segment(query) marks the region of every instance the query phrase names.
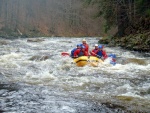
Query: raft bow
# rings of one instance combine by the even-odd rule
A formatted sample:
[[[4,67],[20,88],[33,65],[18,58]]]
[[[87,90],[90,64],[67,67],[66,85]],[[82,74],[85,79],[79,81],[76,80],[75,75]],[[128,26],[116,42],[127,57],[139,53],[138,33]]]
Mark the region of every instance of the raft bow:
[[[99,63],[100,63],[104,62],[100,59],[94,56],[80,56],[82,57],[75,58],[74,61],[78,67],[82,67],[88,65],[95,67],[97,67]]]

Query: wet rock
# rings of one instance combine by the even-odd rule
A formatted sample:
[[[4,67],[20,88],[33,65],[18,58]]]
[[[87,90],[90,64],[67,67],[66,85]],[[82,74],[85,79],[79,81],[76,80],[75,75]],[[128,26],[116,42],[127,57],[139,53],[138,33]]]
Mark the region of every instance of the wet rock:
[[[105,102],[107,103],[102,103],[102,105],[104,105],[108,107],[109,108],[115,109],[119,108],[123,110],[127,109],[125,107],[118,104],[119,105],[108,102]]]
[[[5,89],[10,91],[14,91],[18,90],[19,86],[18,88],[17,84],[11,83],[13,84],[0,84],[0,89]]]
[[[10,42],[4,40],[0,40],[0,45],[6,45]]]
[[[6,112],[4,110],[0,110],[0,113]]]
[[[126,65],[128,63],[132,63],[140,65],[147,65],[147,62],[143,59],[130,58],[126,59]]]
[[[117,58],[117,62],[123,65],[129,64],[130,63],[140,65],[148,65],[147,61],[144,59],[130,58],[122,58],[124,59],[120,58]]]
[[[145,32],[147,33],[132,34],[128,36],[124,37],[110,37],[112,38],[108,37],[104,37],[99,40],[99,43],[108,44],[110,46],[119,46],[129,50],[131,50],[143,52],[150,52],[150,32]]]
[[[32,39],[27,39],[27,42],[40,42],[44,41],[44,39],[36,38],[30,38]]]
[[[68,71],[70,70],[71,66],[68,64],[64,64],[66,65],[63,65],[62,69]]]
[[[110,41],[110,37],[104,37],[100,39],[99,42],[99,43],[108,44]]]
[[[117,99],[124,101],[132,101],[134,98],[130,96],[116,96]]]
[[[29,60],[36,61],[44,61],[50,58],[48,57],[50,56],[34,56],[30,58],[29,59]]]
[[[61,42],[72,43],[72,41],[59,41]]]

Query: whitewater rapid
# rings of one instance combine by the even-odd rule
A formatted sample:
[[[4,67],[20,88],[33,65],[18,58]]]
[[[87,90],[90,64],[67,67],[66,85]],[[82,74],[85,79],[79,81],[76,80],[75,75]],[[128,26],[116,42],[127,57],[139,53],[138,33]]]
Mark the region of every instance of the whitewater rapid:
[[[112,53],[116,54],[117,58],[117,63],[115,66],[111,65],[106,61],[102,64],[97,67],[92,67],[88,66],[82,67],[78,67],[74,64],[72,59],[68,57],[61,56],[61,52],[70,52],[78,44],[80,44],[83,38],[77,38],[55,37],[49,38],[41,37],[37,39],[33,38],[29,40],[28,38],[22,39],[18,38],[14,39],[0,39],[2,43],[0,43],[0,88],[0,110],[7,112],[13,112],[15,113],[26,112],[61,113],[101,113],[110,112],[114,113],[118,112],[137,111],[149,112],[150,106],[150,54],[148,53],[142,54],[137,52],[124,50],[118,47],[109,47],[106,45],[104,45],[107,53]],[[97,43],[99,38],[90,37],[86,39],[90,47],[90,50],[94,48],[94,44]]]

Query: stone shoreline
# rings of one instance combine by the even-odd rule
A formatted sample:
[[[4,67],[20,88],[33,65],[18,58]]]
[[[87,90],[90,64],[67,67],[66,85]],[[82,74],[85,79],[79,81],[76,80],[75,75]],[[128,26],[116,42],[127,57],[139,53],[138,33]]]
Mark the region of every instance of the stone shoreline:
[[[137,34],[133,35],[132,34],[128,36],[124,37],[104,37],[99,40],[99,43],[104,44],[108,44],[110,46],[119,46],[125,49],[137,51],[142,52],[150,52],[150,32],[146,32],[146,33]]]

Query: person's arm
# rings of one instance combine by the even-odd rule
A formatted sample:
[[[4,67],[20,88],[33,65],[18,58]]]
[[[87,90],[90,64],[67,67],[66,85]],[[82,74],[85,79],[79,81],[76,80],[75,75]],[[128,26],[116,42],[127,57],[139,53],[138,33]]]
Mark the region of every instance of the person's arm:
[[[86,50],[84,53],[84,56],[89,56],[88,52]]]
[[[87,43],[87,53],[89,50],[89,45]]]
[[[108,57],[105,51],[102,51],[102,54],[105,60],[107,57]]]
[[[92,52],[93,56],[97,56],[98,52],[98,50],[93,50]]]
[[[88,51],[89,47],[88,48],[88,44],[83,44],[84,48],[85,46],[85,51],[89,52]]]
[[[74,56],[74,57],[78,57],[79,51],[79,49],[77,49],[76,51],[75,49]]]
[[[96,54],[94,50],[94,48],[91,52],[90,50],[90,55],[92,56],[96,56]]]

